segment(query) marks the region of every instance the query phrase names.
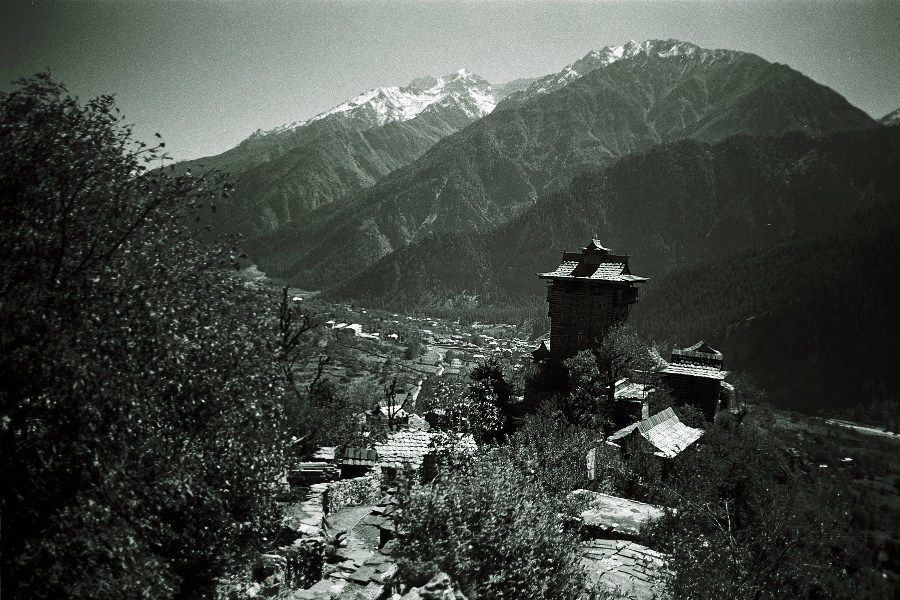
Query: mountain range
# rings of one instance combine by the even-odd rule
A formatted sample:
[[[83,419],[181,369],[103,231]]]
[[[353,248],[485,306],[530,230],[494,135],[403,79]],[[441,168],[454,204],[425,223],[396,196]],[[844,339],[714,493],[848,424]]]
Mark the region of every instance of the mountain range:
[[[890,292],[900,230],[900,131],[896,111],[876,121],[835,92],[787,66],[744,52],[704,48],[674,40],[653,40],[594,50],[557,73],[495,87],[465,70],[443,78],[422,78],[403,88],[374,89],[313,118],[255,134],[230,151],[202,162],[237,174],[240,183],[213,230],[243,233],[246,252],[269,275],[328,297],[401,310],[485,312],[517,307],[523,320],[546,321],[543,288],[533,274],[554,268],[561,254],[598,237],[616,252],[629,253],[633,272],[649,278],[631,320],[642,334],[666,347],[704,339],[726,352],[731,368],[754,374],[781,404],[806,407],[844,404],[856,389],[893,389],[891,343],[900,332],[896,302]]]
[[[349,197],[373,185],[378,179],[418,158],[437,141],[488,114],[505,95],[529,84],[530,80],[518,80],[502,86],[492,86],[482,78],[463,69],[449,76],[418,78],[405,87],[384,87],[368,91],[310,119],[281,126],[268,131],[257,131],[234,148],[220,155],[179,163],[178,169],[206,170],[212,168],[228,172],[238,180],[231,201],[223,207],[216,229],[239,233],[251,238],[276,231],[291,223],[305,219],[312,211]]]
[[[387,255],[431,234],[447,232],[473,233],[491,230],[525,213],[540,197],[564,188],[579,172],[606,167],[627,154],[645,151],[661,143],[683,139],[714,141],[737,135],[769,136],[797,130],[816,135],[838,130],[879,127],[875,121],[832,90],[783,65],[770,63],[755,55],[727,50],[707,50],[687,43],[669,40],[646,42],[615,53],[622,57],[586,73],[560,88],[505,105],[505,100],[490,114],[434,144],[423,156],[378,181],[374,186],[339,205],[312,214],[303,223],[295,222],[272,235],[252,240],[248,247],[263,270],[314,290],[350,280]],[[576,70],[568,66],[562,74]]]
[[[683,140],[667,143],[624,157],[606,169],[582,173],[563,190],[543,197],[519,218],[479,234],[457,232],[434,234],[390,254],[356,278],[334,289],[336,295],[382,305],[402,300],[408,306],[438,305],[453,298],[479,293],[483,302],[502,302],[543,293],[533,274],[553,269],[562,252],[575,250],[588,239],[598,238],[616,251],[631,254],[634,273],[654,279],[671,271],[725,257],[742,250],[820,234],[839,227],[859,211],[896,202],[900,181],[900,128],[877,128],[833,133],[815,137],[797,132],[771,137],[734,136],[718,142]]]

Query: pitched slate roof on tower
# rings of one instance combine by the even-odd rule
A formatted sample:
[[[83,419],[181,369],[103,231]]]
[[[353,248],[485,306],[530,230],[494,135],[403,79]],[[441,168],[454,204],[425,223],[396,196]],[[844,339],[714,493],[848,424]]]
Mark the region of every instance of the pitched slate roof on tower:
[[[647,278],[631,275],[628,265],[628,256],[610,254],[610,250],[602,246],[598,240],[594,239],[579,252],[565,252],[559,265],[554,271],[538,274],[540,278],[559,279],[579,279],[614,282],[633,283],[647,281]]]
[[[670,362],[661,372],[672,375],[686,375],[710,379],[722,380],[728,375],[727,371],[722,370],[723,360],[723,354],[702,341],[684,348],[673,348]]]
[[[627,272],[627,262],[605,262],[594,265],[581,263],[577,261],[565,260],[554,271],[538,274],[542,278],[562,278],[585,279],[634,283],[647,281],[647,278],[632,275]]]

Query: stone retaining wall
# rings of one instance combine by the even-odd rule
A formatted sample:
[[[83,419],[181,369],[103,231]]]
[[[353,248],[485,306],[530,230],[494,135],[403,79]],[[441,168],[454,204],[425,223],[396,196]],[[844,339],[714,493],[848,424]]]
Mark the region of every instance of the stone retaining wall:
[[[378,504],[383,496],[381,485],[381,477],[378,472],[361,477],[333,482],[328,485],[328,490],[323,499],[323,504],[326,514],[332,514],[345,507],[372,505]]]

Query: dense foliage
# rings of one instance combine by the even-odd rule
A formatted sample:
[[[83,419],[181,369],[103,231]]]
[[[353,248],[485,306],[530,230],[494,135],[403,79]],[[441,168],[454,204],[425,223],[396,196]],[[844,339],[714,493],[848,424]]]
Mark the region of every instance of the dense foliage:
[[[579,562],[580,554],[576,535],[564,529],[564,524],[575,515],[554,486],[561,482],[558,468],[573,464],[550,462],[551,456],[543,453],[532,455],[529,463],[523,462],[524,454],[516,449],[547,447],[544,441],[530,436],[527,447],[516,444],[491,450],[453,471],[446,471],[430,484],[414,488],[404,502],[398,551],[402,580],[421,585],[437,571],[447,572],[469,598],[530,598],[570,600],[585,591],[585,574]],[[578,451],[575,446],[568,446],[571,459]],[[538,462],[547,468],[535,468]]]
[[[512,401],[517,379],[506,372],[498,358],[492,357],[477,362],[468,372],[466,376],[443,376],[435,381],[426,380],[418,401],[421,411],[434,429],[460,434],[471,434],[478,444],[501,440],[503,435],[515,429]]]
[[[631,328],[623,323],[612,327],[595,350],[584,350],[564,362],[568,370],[569,393],[561,405],[569,421],[600,428],[609,421],[612,404],[615,400],[616,383],[623,379],[636,381],[647,373],[653,367],[649,348]]]
[[[738,425],[734,423],[709,428],[700,444],[680,455],[673,475],[659,486],[672,509],[650,532],[649,542],[670,554],[668,588],[674,598],[870,598],[879,596],[881,585],[861,541],[852,528],[848,494],[832,478],[815,472],[823,470],[787,454],[772,431],[772,423],[764,424],[764,413]]]
[[[82,104],[46,75],[38,75],[0,99],[0,445],[3,592],[8,598],[132,598],[203,597],[212,594],[216,580],[263,541],[275,515],[266,489],[280,471],[283,428],[273,299],[228,275],[235,256],[228,245],[205,249],[195,241],[190,225],[229,189],[221,177],[171,176],[164,170],[149,171],[160,159],[162,144],[152,147],[134,141],[107,95]]]

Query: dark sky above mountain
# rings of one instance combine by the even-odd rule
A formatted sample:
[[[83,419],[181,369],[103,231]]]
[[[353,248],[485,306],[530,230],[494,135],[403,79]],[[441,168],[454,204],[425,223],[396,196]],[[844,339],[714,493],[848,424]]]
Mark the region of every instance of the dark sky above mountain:
[[[771,61],[785,63],[844,95],[876,119],[900,106],[900,3],[895,0],[485,0],[338,0],[334,1],[280,0],[3,0],[0,4],[0,89],[8,90],[12,80],[46,69],[82,98],[113,92],[140,139],[149,139],[156,130],[162,134],[173,157],[183,159],[219,153],[235,145],[255,130],[306,119],[366,90],[385,85],[404,85],[417,76],[448,74],[464,66],[494,83],[557,72],[592,49],[655,38],[677,38],[706,47],[749,51]]]

